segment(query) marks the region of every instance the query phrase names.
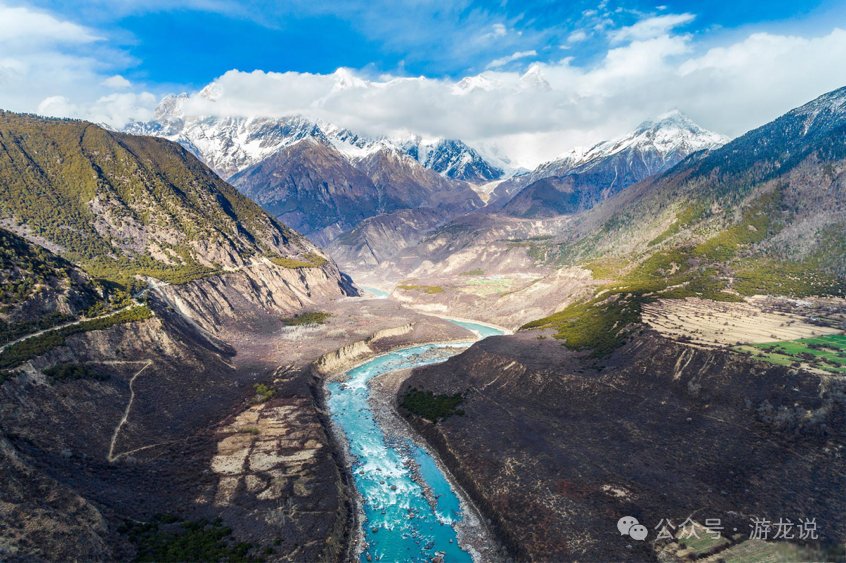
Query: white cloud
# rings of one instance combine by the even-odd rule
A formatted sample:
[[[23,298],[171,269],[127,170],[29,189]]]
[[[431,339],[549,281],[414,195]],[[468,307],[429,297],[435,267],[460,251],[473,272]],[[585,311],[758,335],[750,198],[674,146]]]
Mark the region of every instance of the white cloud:
[[[115,90],[129,90],[133,85],[114,70],[132,65],[132,60],[122,52],[109,47],[98,32],[74,23],[60,20],[52,15],[25,7],[10,7],[0,4],[0,108],[15,111],[37,111],[42,114],[82,118],[121,126],[130,119],[149,119],[156,104],[155,96],[146,92],[113,94]]]
[[[132,86],[132,83],[127,79],[120,75],[114,75],[108,78],[107,78],[100,83],[108,88],[117,89],[126,89]]]
[[[46,115],[56,117],[75,117],[80,110],[78,106],[70,102],[70,100],[62,96],[51,96],[41,101],[37,108],[37,114]]]
[[[581,42],[587,39],[588,37],[587,33],[583,30],[578,30],[573,32],[568,36],[567,41],[570,43],[576,43]]]
[[[0,4],[0,45],[17,44],[49,43],[53,44],[68,43],[89,43],[102,39],[86,28],[73,23],[59,20],[51,15],[32,10],[24,7],[8,7]]]
[[[615,43],[619,43],[628,40],[643,40],[650,39],[664,35],[673,29],[691,22],[695,19],[695,14],[686,13],[684,14],[671,14],[653,17],[646,19],[640,21],[631,26],[624,27],[610,33],[611,40]]]
[[[492,25],[493,35],[496,37],[502,37],[507,34],[507,30],[505,24],[497,23]]]
[[[37,108],[37,114],[59,117],[69,117],[85,119],[95,123],[121,127],[130,118],[143,121],[153,119],[153,109],[157,104],[158,100],[156,96],[148,92],[137,93],[117,93],[104,96],[89,104],[77,104],[72,102],[64,96],[51,96],[40,102]]]
[[[493,68],[498,68],[516,60],[529,57],[537,56],[537,50],[530,50],[528,51],[516,52],[511,55],[494,60],[486,66],[490,69]]]

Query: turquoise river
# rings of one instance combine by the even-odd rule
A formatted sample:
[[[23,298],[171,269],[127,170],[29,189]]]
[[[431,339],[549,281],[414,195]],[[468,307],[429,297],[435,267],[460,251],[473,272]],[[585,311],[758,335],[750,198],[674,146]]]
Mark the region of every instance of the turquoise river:
[[[328,405],[332,419],[344,432],[352,460],[352,471],[357,489],[363,501],[363,528],[367,548],[361,553],[361,561],[366,562],[368,555],[375,561],[397,561],[430,562],[438,553],[448,563],[473,561],[470,554],[459,547],[454,526],[463,516],[459,498],[431,455],[423,448],[410,441],[386,435],[376,419],[369,403],[370,389],[368,382],[375,377],[392,371],[436,363],[466,347],[465,343],[421,345],[400,350],[380,356],[348,372],[343,382],[329,382]],[[419,477],[435,496],[436,506],[432,508],[406,461],[410,456],[419,470]],[[477,334],[479,338],[502,334],[500,330],[472,323],[453,321]],[[437,349],[441,354],[426,353]]]

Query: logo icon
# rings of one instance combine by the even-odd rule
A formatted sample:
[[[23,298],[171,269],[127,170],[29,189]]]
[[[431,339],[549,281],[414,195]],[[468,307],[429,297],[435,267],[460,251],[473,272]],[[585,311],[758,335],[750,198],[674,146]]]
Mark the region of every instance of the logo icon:
[[[640,524],[636,518],[629,516],[624,516],[617,522],[617,527],[621,535],[629,535],[633,540],[642,541],[648,536],[648,531],[646,527]]]

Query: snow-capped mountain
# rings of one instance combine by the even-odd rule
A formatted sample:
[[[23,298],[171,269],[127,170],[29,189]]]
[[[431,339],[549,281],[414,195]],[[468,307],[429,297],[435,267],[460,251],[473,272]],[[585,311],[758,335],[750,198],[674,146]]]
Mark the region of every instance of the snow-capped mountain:
[[[433,170],[446,177],[465,181],[475,184],[481,184],[501,177],[507,173],[504,168],[486,160],[480,153],[459,140],[441,139],[424,139],[418,136],[413,136],[408,139],[390,141],[425,167]]]
[[[490,91],[502,88],[504,84],[487,76],[479,75],[466,77],[457,83],[452,88],[453,95],[465,95],[475,91]]]
[[[190,150],[226,180],[238,172],[271,156],[283,148],[308,137],[327,139],[316,123],[299,116],[276,118],[208,117],[186,117],[182,106],[189,97],[185,94],[165,96],[154,113],[154,120],[146,123],[132,123],[125,129],[128,133],[159,136],[178,142]],[[207,88],[199,95],[213,95]]]
[[[552,90],[551,86],[544,75],[540,67],[536,65],[532,65],[528,70],[519,80],[519,87],[524,90],[529,90],[537,92],[548,92]]]
[[[411,156],[426,168],[436,171],[444,177],[474,183],[482,183],[509,175],[514,169],[501,159],[493,156],[488,159],[460,140],[436,139],[423,139],[418,136],[391,138],[371,138],[332,124],[299,116],[276,118],[201,116],[186,116],[184,105],[189,99],[185,93],[164,97],[156,109],[153,121],[132,123],[124,131],[134,134],[160,136],[178,142],[190,150],[226,179],[245,169],[266,159],[296,142],[306,138],[314,138],[330,142],[343,154],[351,158],[360,158],[369,153],[384,147],[397,149]],[[200,92],[199,96],[213,103],[219,95],[212,83]],[[340,79],[338,88],[356,88],[355,81]]]
[[[521,216],[532,216],[573,212],[585,209],[634,183],[667,170],[694,152],[717,149],[728,142],[728,138],[700,127],[682,113],[673,111],[654,119],[643,122],[634,131],[612,140],[599,143],[589,148],[576,148],[538,167],[529,175],[505,182],[496,187],[492,197],[507,212]]]
[[[424,167],[409,155],[392,146],[377,142],[360,147],[343,140],[309,136],[284,147],[269,157],[233,175],[229,181],[279,220],[306,235],[313,241],[323,246],[369,217],[406,209],[436,208],[441,217],[449,217],[466,213],[484,205],[467,182],[450,179]]]
[[[410,208],[433,208],[447,216],[469,212],[483,204],[468,182],[479,183],[502,176],[504,171],[461,141],[437,139],[425,140],[418,137],[391,138],[371,138],[332,124],[299,116],[276,118],[205,116],[190,115],[186,108],[193,100],[183,94],[164,97],[158,107],[152,122],[132,124],[125,130],[130,133],[165,137],[185,146],[231,183],[281,220],[324,245],[368,216]],[[215,103],[220,94],[213,83],[199,92],[200,104]],[[341,75],[338,88],[353,88],[361,86]]]
[[[669,168],[690,154],[705,149],[711,150],[719,147],[730,141],[727,137],[707,130],[699,126],[679,111],[671,111],[655,119],[642,122],[634,131],[612,140],[601,142],[589,148],[576,148],[563,154],[554,160],[539,166],[530,176],[530,181],[534,181],[547,177],[573,173],[584,173],[594,168],[607,165],[610,159],[614,159],[616,165],[624,164],[627,168],[640,170],[636,175],[641,179]]]

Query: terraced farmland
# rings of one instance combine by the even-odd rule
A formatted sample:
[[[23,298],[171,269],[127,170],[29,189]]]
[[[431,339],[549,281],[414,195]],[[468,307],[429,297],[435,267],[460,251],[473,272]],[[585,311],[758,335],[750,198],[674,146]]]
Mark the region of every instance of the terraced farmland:
[[[832,373],[846,373],[846,335],[840,334],[835,334],[783,342],[761,343],[734,347],[739,351],[750,352],[769,362],[782,365],[803,364],[808,367]]]

